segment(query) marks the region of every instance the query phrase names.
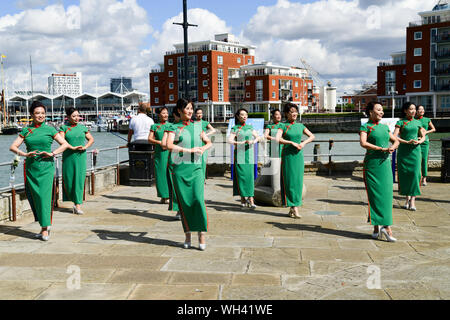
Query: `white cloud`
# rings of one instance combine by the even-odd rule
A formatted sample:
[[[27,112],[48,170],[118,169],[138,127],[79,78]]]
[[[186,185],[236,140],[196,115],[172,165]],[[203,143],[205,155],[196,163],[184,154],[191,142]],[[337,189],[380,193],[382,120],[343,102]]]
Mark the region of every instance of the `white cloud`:
[[[285,0],[279,0],[274,6],[260,6],[241,34],[242,38],[258,47],[257,52],[258,61],[267,60],[275,63],[301,66],[299,60],[301,56],[327,80],[331,80],[341,88],[348,88],[351,82],[356,90],[363,81],[371,82],[376,80],[376,68],[379,60],[387,60],[392,51],[404,50],[406,42],[406,28],[409,22],[419,20],[418,12],[431,9],[431,4],[421,0],[378,1],[366,0],[355,0],[351,1],[337,0],[322,0],[304,4]]]

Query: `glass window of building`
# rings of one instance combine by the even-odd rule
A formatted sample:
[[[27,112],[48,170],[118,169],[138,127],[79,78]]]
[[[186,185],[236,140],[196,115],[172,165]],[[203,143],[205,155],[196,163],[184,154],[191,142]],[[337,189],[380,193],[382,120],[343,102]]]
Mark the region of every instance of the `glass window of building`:
[[[154,92],[157,93],[159,92],[159,87],[154,87]]]
[[[276,96],[276,92],[272,92],[272,98],[274,98],[275,100]]]
[[[207,87],[208,85],[208,80],[203,80],[203,87]]]
[[[414,83],[414,88],[417,89],[418,89],[422,87],[421,84],[421,80],[415,80]]]
[[[218,55],[220,56],[217,57],[217,61],[218,65],[223,65],[223,56]]]
[[[247,60],[248,64],[251,64],[253,62],[251,61],[253,60],[249,59]]]
[[[390,95],[391,93],[391,92],[395,91],[396,85],[396,71],[394,70],[390,70],[392,71],[386,71],[385,75],[385,79],[386,95]]]
[[[202,58],[202,62],[207,62],[208,60],[208,59],[207,55],[203,55]]]
[[[169,77],[173,77],[173,71],[169,71],[168,73]]]
[[[262,101],[263,99],[263,80],[256,80],[255,100],[258,101]]]
[[[246,92],[246,98],[250,98],[250,92]]]
[[[169,83],[169,89],[174,89],[174,83]]]
[[[159,81],[159,77],[158,76],[154,76],[154,82],[158,82]]]
[[[239,56],[237,59],[237,63],[241,63],[241,58]]]
[[[420,32],[415,32],[414,35],[414,40],[422,40],[422,32],[418,31]]]
[[[298,81],[295,82],[295,87],[298,88]]]
[[[223,69],[219,68],[218,71],[218,101],[224,101],[224,78]]]
[[[172,93],[169,97],[170,102],[171,101],[174,101],[174,96]]]
[[[173,64],[173,59],[168,59],[168,65],[172,66]]]
[[[202,68],[202,74],[206,75],[207,73],[208,75],[208,69],[206,68]]]
[[[250,84],[250,80],[246,80],[246,86],[249,86]]]
[[[208,93],[203,93],[203,99],[208,99]]]
[[[276,81],[274,78],[272,81],[272,86],[276,86]]]
[[[414,51],[414,56],[422,56],[422,48],[415,48]]]
[[[159,98],[155,98],[154,101],[157,105],[159,102]]]
[[[415,64],[414,67],[414,72],[422,72],[422,64]]]

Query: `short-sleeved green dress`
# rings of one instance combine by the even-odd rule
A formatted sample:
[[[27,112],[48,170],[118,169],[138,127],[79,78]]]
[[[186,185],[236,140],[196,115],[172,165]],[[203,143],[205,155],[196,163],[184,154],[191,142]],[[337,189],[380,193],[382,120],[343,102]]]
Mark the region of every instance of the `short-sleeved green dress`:
[[[430,145],[429,144],[429,136],[427,135],[425,140],[420,146],[422,155],[422,159],[421,166],[422,177],[427,177],[428,175],[428,169],[429,149]],[[423,128],[427,131],[429,130],[429,125],[431,121],[431,119],[423,116],[416,119],[421,122]]]
[[[303,150],[299,150],[290,145],[284,145],[282,149],[281,164],[281,191],[282,205],[290,207],[297,207],[302,205],[303,178],[304,176],[304,159]],[[300,144],[306,127],[303,124],[294,122],[288,122],[283,124],[282,128],[283,132],[283,139],[295,142]]]
[[[255,163],[254,154],[254,145],[242,144],[234,146],[234,159],[233,182],[233,196],[250,197],[254,197],[254,167]],[[244,125],[235,125],[231,130],[236,136],[236,141],[239,142],[249,140],[253,140],[253,134],[254,128],[250,125],[242,124]]]
[[[166,199],[169,198],[169,186],[167,174],[168,161],[169,155],[169,150],[163,150],[161,146],[157,144],[155,148],[154,163],[154,170],[156,183],[157,195],[160,198]],[[160,141],[162,140],[165,130],[170,127],[171,123],[167,122],[152,125],[151,130],[154,134],[154,139]]]
[[[174,164],[173,163],[172,153],[173,152],[169,151],[168,156],[168,162],[166,170],[167,179],[169,194],[169,205],[168,210],[177,212],[179,211],[178,202],[177,200],[173,182],[173,168]],[[174,126],[178,123],[175,123],[168,125],[165,130],[165,132],[175,132],[175,128]]]
[[[399,195],[414,196],[421,195],[420,186],[422,154],[420,145],[407,144],[401,143],[398,149],[397,164],[399,187]],[[410,139],[418,140],[418,135],[419,131],[422,126],[421,122],[415,119],[407,120],[409,119],[404,119],[397,122],[396,127],[400,128],[400,138],[407,141],[412,140]]]
[[[282,145],[278,143],[274,140],[270,140],[269,143],[269,157],[274,158],[281,158],[282,150],[283,145]],[[274,138],[275,138],[277,134],[279,129],[283,127],[283,123],[279,122],[279,123],[266,124],[265,129],[270,129],[270,136]]]
[[[204,199],[204,175],[202,165],[202,156],[197,154],[180,152],[172,155],[173,171],[172,179],[177,200],[181,215],[184,232],[208,232],[208,220],[206,207]],[[172,126],[172,129],[175,134],[174,144],[182,148],[190,149],[203,146],[203,142],[201,138],[201,126],[191,122],[180,122]]]
[[[208,151],[205,151],[202,157],[202,167],[206,178],[206,171],[208,156]],[[202,120],[198,121],[198,120],[194,122],[196,122],[201,123],[202,129],[205,133],[206,133],[208,129],[206,128],[208,127],[210,123],[208,121]]]
[[[24,169],[25,191],[36,221],[40,222],[40,226],[44,228],[52,225],[52,219],[56,188],[55,181],[55,174],[54,159],[37,156],[33,158],[26,158],[24,165]],[[19,135],[23,138],[28,152],[38,151],[39,152],[52,152],[51,147],[54,139],[58,132],[55,128],[49,126],[44,123],[41,125],[33,125],[24,128]]]
[[[393,203],[393,181],[391,161],[388,153],[376,150],[367,150],[364,160],[363,175],[368,198],[368,222],[376,226],[391,226],[393,223],[392,213]],[[386,124],[373,123],[369,122],[361,126],[360,132],[367,132],[367,142],[379,147],[388,148],[390,139],[389,128]]]
[[[63,201],[71,201],[77,205],[81,205],[83,202],[85,194],[85,182],[86,178],[87,156],[86,151],[76,151],[68,149],[63,153],[62,175],[63,193]],[[59,131],[64,133],[66,141],[73,147],[84,146],[86,141],[86,134],[90,131],[86,127],[80,124],[75,125],[62,125]]]

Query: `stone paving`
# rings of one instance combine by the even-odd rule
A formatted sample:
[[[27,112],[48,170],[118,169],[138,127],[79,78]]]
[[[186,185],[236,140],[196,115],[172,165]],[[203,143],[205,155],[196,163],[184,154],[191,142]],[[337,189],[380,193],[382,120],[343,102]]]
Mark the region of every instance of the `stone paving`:
[[[90,197],[84,207],[85,215],[79,216],[71,214],[71,203],[65,203],[55,212],[50,242],[35,241],[34,236],[40,229],[30,215],[18,222],[0,225],[0,299],[85,299],[130,299],[237,300],[368,299],[372,300],[433,299],[450,299],[450,185],[439,183],[437,177],[430,177],[430,182],[417,202],[417,212],[407,211],[399,207],[405,201],[394,192],[394,236],[400,241],[393,243],[371,239],[372,228],[367,222],[367,198],[361,176],[343,177],[323,177],[306,175],[307,194],[301,212],[303,219],[295,220],[287,216],[287,209],[260,206],[254,211],[240,208],[238,199],[232,196],[232,182],[225,178],[207,179],[205,195],[208,209],[210,231],[207,235],[207,249],[203,252],[197,249],[198,241],[193,234],[193,248],[188,250],[182,248],[184,237],[180,221],[175,221],[165,205],[159,203],[155,188],[121,186],[108,193]],[[333,216],[317,215],[317,211],[337,211],[342,214]]]

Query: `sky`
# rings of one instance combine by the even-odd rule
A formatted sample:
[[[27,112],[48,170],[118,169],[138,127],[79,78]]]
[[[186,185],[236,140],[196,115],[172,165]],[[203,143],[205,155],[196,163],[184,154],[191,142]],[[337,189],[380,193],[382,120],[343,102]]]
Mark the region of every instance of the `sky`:
[[[7,56],[4,62],[8,90],[30,90],[30,54],[33,61],[34,90],[47,91],[47,77],[54,73],[83,72],[83,91],[91,93],[108,91],[110,77],[133,77],[133,87],[145,93],[149,92],[148,73],[161,62],[166,51],[173,50],[173,44],[183,42],[182,28],[172,22],[182,22],[182,0],[0,0],[0,53]],[[380,61],[389,61],[391,52],[405,50],[406,27],[410,21],[420,20],[418,12],[431,10],[438,1],[434,0],[234,0],[221,1],[200,0],[188,0],[188,18],[190,23],[199,24],[199,28],[190,28],[189,35],[190,42],[213,39],[215,34],[228,32],[234,34],[242,43],[256,46],[256,62],[269,61],[275,64],[302,67],[301,57],[316,70],[324,81],[331,81],[341,93],[359,89],[363,83],[373,83],[376,79],[376,69]]]

